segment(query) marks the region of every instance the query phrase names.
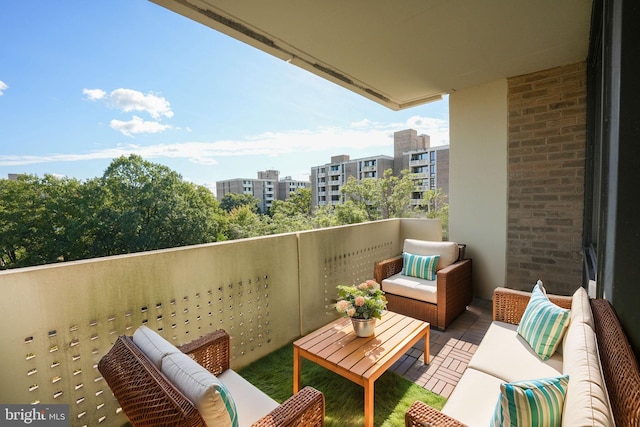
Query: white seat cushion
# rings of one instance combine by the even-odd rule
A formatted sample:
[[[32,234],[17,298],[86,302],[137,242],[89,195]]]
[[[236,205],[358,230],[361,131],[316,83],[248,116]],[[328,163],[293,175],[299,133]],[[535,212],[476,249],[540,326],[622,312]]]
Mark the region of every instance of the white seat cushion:
[[[429,280],[407,276],[398,273],[382,281],[381,286],[382,290],[386,293],[402,296],[422,301],[428,302],[433,304],[437,304],[437,291],[436,280]]]
[[[142,325],[134,332],[132,339],[136,345],[154,364],[159,369],[161,369],[161,364],[164,357],[170,354],[180,353],[180,351],[173,345],[157,333],[146,326]]]
[[[548,359],[544,361],[534,352],[528,344],[517,332],[517,325],[495,321],[490,326],[480,345],[469,363],[469,367],[486,373],[507,382],[513,382],[559,376],[563,374],[563,355],[556,353]]]
[[[229,369],[219,375],[219,379],[223,382],[229,391],[234,397],[234,399],[238,413],[238,421],[239,427],[246,427],[250,426],[258,420],[279,406],[277,402],[261,391],[231,369]]]
[[[500,394],[500,384],[504,381],[480,371],[471,368],[467,368],[464,374],[455,388],[442,410],[443,413],[452,417],[470,427],[485,427],[489,426]]]
[[[403,247],[403,252],[411,254],[427,256],[438,255],[440,256],[436,268],[437,271],[452,264],[458,259],[459,253],[458,243],[454,242],[446,242],[428,241],[412,239],[405,239]]]

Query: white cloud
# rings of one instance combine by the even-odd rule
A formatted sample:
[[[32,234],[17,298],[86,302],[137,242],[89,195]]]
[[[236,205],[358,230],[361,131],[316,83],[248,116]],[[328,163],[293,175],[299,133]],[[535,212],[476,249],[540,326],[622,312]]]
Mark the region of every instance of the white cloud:
[[[151,146],[121,145],[113,148],[82,154],[58,154],[50,156],[12,156],[0,155],[0,166],[10,166],[61,161],[79,161],[97,159],[111,159],[124,155],[137,154],[146,159],[171,158],[176,159],[186,159],[196,164],[205,165],[217,165],[221,158],[253,156],[270,157],[313,154],[317,165],[330,161],[329,156],[367,150],[374,155],[392,151],[393,143],[393,132],[410,128],[416,129],[418,133],[431,135],[431,146],[447,144],[449,135],[447,120],[415,116],[402,123],[386,123],[362,121],[361,126],[354,128],[322,128],[315,131],[306,130],[292,131],[268,132],[242,140],[197,141],[150,145]],[[146,132],[160,132],[170,127],[157,122],[145,121],[135,115],[133,120],[127,122],[116,120],[111,120],[111,127],[127,135]]]
[[[0,80],[0,96],[2,96],[5,90],[8,89],[9,86],[7,84]]]
[[[102,99],[105,97],[106,93],[104,90],[98,89],[85,89],[87,88],[83,89],[83,94],[85,94],[89,100],[93,101],[97,100]]]
[[[405,123],[405,128],[415,129],[418,134],[425,134],[430,136],[431,146],[449,145],[449,124],[448,120],[426,117],[416,116],[412,116]]]
[[[162,116],[169,118],[173,117],[174,114],[170,107],[170,103],[163,97],[156,96],[150,93],[146,95],[136,90],[120,88],[113,91],[109,94],[109,102],[115,107],[125,112],[140,111],[145,111],[150,114],[153,119],[158,119]]]
[[[83,93],[90,101],[104,100],[107,105],[122,111],[126,113],[131,112],[146,112],[156,121],[146,121],[135,115],[130,121],[124,121],[116,119],[111,120],[110,124],[111,128],[119,131],[125,135],[130,136],[141,133],[158,133],[170,128],[172,126],[159,123],[162,118],[171,118],[174,114],[170,107],[170,103],[165,98],[157,96],[151,93],[145,95],[142,92],[131,89],[119,88],[108,93],[101,89],[88,89],[84,88]]]
[[[133,134],[146,133],[158,133],[170,128],[170,125],[161,124],[161,123],[153,121],[145,121],[141,118],[134,115],[131,121],[124,121],[113,119],[110,123],[110,127],[121,132],[122,133],[127,136],[132,136]]]

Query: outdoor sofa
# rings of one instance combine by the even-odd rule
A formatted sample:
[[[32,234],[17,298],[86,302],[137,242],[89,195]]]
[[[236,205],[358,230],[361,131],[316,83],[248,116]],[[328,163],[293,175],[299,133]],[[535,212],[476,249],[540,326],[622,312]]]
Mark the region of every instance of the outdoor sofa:
[[[540,379],[558,378],[568,374],[568,382],[560,416],[561,426],[601,426],[640,427],[640,377],[637,361],[611,304],[604,299],[590,299],[582,287],[571,297],[547,296],[551,302],[565,308],[570,308],[569,322],[557,350],[549,359],[543,360],[516,331],[531,297],[531,293],[500,288],[494,291],[493,306],[493,321],[458,384],[442,410],[438,411],[421,402],[415,402],[406,413],[406,426],[489,426],[497,408],[499,399],[513,390],[512,382],[524,381],[530,383]]]
[[[419,319],[430,323],[432,327],[443,330],[457,317],[464,312],[473,299],[472,272],[472,259],[464,259],[456,242],[443,242],[405,239],[402,254],[393,258],[377,262],[374,267],[374,279],[380,283],[388,302],[387,308],[391,311]],[[416,268],[407,269],[407,261],[417,264],[426,263],[428,269]],[[437,256],[435,263],[430,263],[430,258]]]
[[[149,328],[141,325],[132,336],[119,336],[110,351],[99,361],[98,368],[133,426],[225,426],[230,425],[262,427],[288,426],[323,427],[325,411],[323,394],[311,387],[305,387],[280,405],[232,370],[229,365],[230,358],[229,335],[223,330],[218,330],[177,348]]]

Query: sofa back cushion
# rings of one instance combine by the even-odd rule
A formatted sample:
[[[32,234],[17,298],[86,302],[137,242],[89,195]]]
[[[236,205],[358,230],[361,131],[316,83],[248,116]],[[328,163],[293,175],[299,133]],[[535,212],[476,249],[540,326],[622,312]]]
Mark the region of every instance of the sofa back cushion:
[[[238,420],[236,407],[232,397],[222,382],[207,370],[185,354],[177,353],[165,356],[161,371],[173,385],[185,395],[195,406],[208,427],[238,427]]]
[[[572,320],[565,335],[563,346],[563,373],[569,375],[570,381],[565,400],[565,409],[563,415],[563,426],[577,426],[581,425],[596,426],[610,426],[614,425],[611,413],[607,389],[601,369],[595,332],[590,323],[593,319],[588,296],[583,288],[579,288],[574,294],[572,302]]]
[[[405,239],[403,248],[403,252],[416,255],[427,256],[439,255],[439,259],[436,267],[436,271],[455,263],[459,256],[459,250],[457,242],[446,242],[428,241],[413,239]]]
[[[162,337],[156,332],[143,325],[135,331],[132,338],[137,347],[151,360],[158,369],[161,369],[162,360],[167,354],[181,353],[177,348]]]

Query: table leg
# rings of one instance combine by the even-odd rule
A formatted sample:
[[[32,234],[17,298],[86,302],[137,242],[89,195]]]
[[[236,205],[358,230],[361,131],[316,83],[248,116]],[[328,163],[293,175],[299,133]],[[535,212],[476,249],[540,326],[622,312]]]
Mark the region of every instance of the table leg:
[[[374,381],[369,380],[365,383],[364,388],[364,427],[374,427]]]
[[[300,367],[300,358],[299,349],[294,345],[293,366],[293,394],[297,393],[300,389],[301,376]]]
[[[425,332],[424,341],[424,362],[425,364],[429,364],[430,362],[430,325]]]

